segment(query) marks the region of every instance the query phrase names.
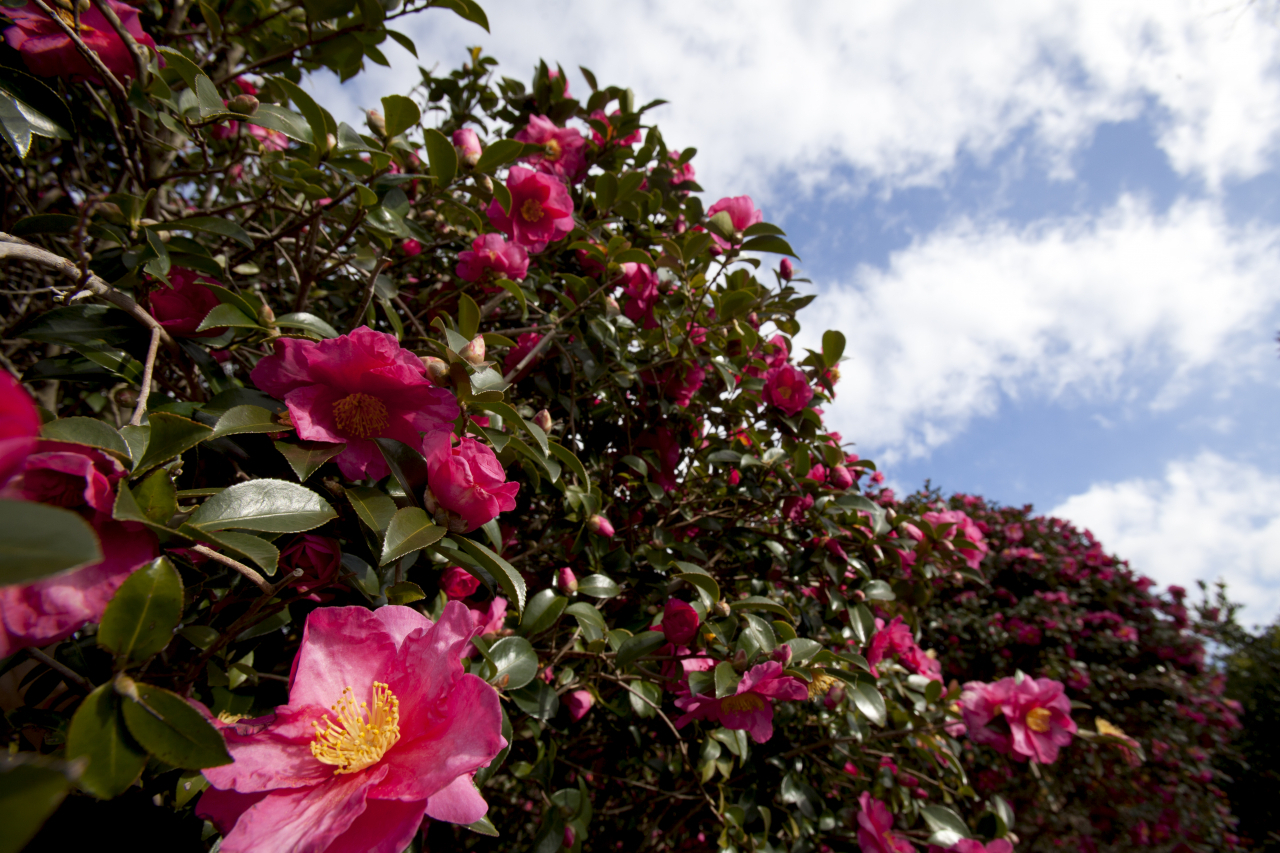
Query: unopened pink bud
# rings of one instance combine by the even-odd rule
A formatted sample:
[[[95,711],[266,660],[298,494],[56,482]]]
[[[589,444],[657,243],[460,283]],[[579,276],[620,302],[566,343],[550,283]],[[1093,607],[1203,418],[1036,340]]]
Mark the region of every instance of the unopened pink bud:
[[[545,409],[541,409],[535,415],[532,422],[545,432],[543,433],[548,433],[552,430],[553,422],[550,413]]]
[[[385,136],[386,132],[385,119],[379,111],[375,110],[368,110],[366,120],[369,127],[373,132],[379,136]]]
[[[571,826],[566,826],[564,831],[563,846],[566,848],[572,848],[576,840],[576,836],[574,828]]]
[[[780,262],[779,273],[780,277],[785,281],[790,281],[792,278],[794,273],[793,266],[790,260],[784,257]]]
[[[433,356],[422,356],[421,360],[425,369],[427,377],[435,384],[444,386],[448,385],[448,378],[449,372],[448,365],[442,360]]]
[[[789,664],[793,656],[793,650],[791,646],[787,645],[781,645],[776,647],[771,656],[774,661],[780,663],[784,666]]]
[[[570,567],[564,567],[559,570],[558,577],[558,584],[561,591],[567,594],[577,592],[578,588],[578,582],[575,574]]]
[[[486,346],[482,335],[476,335],[459,353],[459,357],[473,365],[478,365],[484,362],[486,353]]]
[[[615,530],[613,526],[607,518],[601,515],[594,515],[587,522],[588,529],[593,533],[609,538],[615,536]]]
[[[474,130],[467,128],[462,128],[452,133],[452,141],[460,161],[469,167],[473,167],[478,161],[482,152],[478,137]]]
[[[832,468],[829,473],[829,479],[832,485],[839,489],[844,490],[849,488],[853,485],[854,479],[852,474],[844,465],[837,465]]]
[[[605,299],[606,317],[610,319],[617,317],[622,312],[616,299],[610,296]]]

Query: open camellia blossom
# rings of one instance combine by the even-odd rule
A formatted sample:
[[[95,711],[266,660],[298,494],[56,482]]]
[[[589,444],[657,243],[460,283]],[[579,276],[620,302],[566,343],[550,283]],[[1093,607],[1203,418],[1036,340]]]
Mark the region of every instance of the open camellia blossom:
[[[558,126],[546,116],[531,116],[528,124],[514,136],[517,141],[543,146],[543,153],[522,158],[539,171],[556,176],[569,183],[577,183],[585,177],[587,169],[584,153],[585,139],[577,130]]]
[[[350,479],[381,478],[390,472],[373,438],[386,437],[417,447],[422,433],[448,432],[460,413],[454,394],[428,381],[421,359],[401,347],[393,335],[361,327],[346,335],[322,342],[276,338],[274,354],[262,359],[250,374],[254,382],[262,391],[284,400],[300,439],[347,444],[335,460],[343,475]]]
[[[26,456],[34,450],[41,422],[39,414],[30,397],[22,386],[6,372],[0,372],[0,488],[20,469]]]
[[[1057,759],[1060,748],[1070,743],[1077,726],[1070,716],[1071,707],[1062,683],[1053,679],[1024,677],[1020,682],[1014,677],[1007,677],[993,683],[970,682],[965,685],[960,702],[962,714],[970,737],[976,743],[988,745],[1019,760],[1033,759],[1042,764],[1053,763]],[[995,724],[1002,715],[1007,724],[1008,732],[1000,730]]]
[[[960,510],[946,510],[939,512],[926,512],[921,515],[922,519],[935,527],[949,522],[953,524],[949,534],[949,538],[959,537],[973,543],[977,549],[963,548],[956,549],[964,558],[969,568],[977,570],[983,558],[990,551],[982,532],[968,515]]]
[[[104,557],[100,562],[28,584],[0,587],[0,659],[24,647],[39,646],[64,639],[89,622],[98,622],[111,598],[129,574],[158,555],[158,542],[154,534],[139,524],[114,521],[111,517],[116,485],[126,474],[124,467],[107,453],[82,445],[40,439],[31,453],[22,458],[0,496],[49,504],[80,512],[95,529]]]
[[[742,678],[734,695],[717,699],[713,694],[686,695],[674,702],[685,713],[675,721],[676,728],[681,728],[696,719],[714,721],[727,728],[746,730],[756,743],[764,743],[773,736],[773,700],[803,701],[808,698],[808,689],[802,681],[794,677],[784,675],[782,665],[773,660],[752,667]]]
[[[761,397],[766,403],[776,406],[788,416],[794,416],[804,409],[814,394],[803,371],[789,364],[784,364],[770,368],[765,375],[765,384]]]
[[[893,824],[893,816],[884,802],[871,796],[870,792],[864,791],[859,798],[859,811],[857,815],[858,831],[858,842],[863,853],[914,853],[915,848],[907,839],[892,832]]]
[[[881,620],[877,620],[878,631],[874,636],[867,652],[867,660],[873,674],[878,678],[877,664],[889,656],[894,656],[908,669],[931,680],[942,682],[940,663],[920,649],[913,636],[910,627],[906,625],[902,617],[898,615],[886,626]]]
[[[565,185],[555,177],[521,167],[512,167],[506,184],[512,198],[511,211],[507,214],[495,198],[490,204],[486,213],[494,226],[512,238],[516,243],[534,254],[544,250],[548,243],[561,239],[573,230],[573,202]]]
[[[214,293],[198,282],[205,281],[215,284],[219,283],[188,269],[175,267],[169,273],[171,287],[160,284],[150,293],[148,298],[153,316],[171,335],[185,337],[212,337],[224,332],[225,328],[212,328],[198,333],[197,328],[211,310],[219,305],[220,301]]]
[[[478,282],[505,278],[517,281],[526,277],[529,263],[526,251],[518,245],[506,241],[500,234],[489,233],[480,235],[472,242],[471,249],[459,253],[456,274],[465,281]]]
[[[29,70],[39,76],[67,76],[74,80],[86,79],[101,84],[97,71],[90,65],[61,27],[33,3],[15,8],[6,7],[2,13],[15,23],[4,32],[5,39],[11,47],[19,51]],[[82,42],[98,54],[104,66],[117,78],[133,78],[136,74],[136,66],[128,48],[115,30],[95,5],[80,12],[78,34]],[[143,31],[135,7],[115,0],[105,0],[128,32],[141,45],[154,50],[155,43],[151,36]],[[70,27],[75,28],[75,17],[69,12],[55,7],[55,13]]]
[[[709,218],[722,211],[728,213],[735,231],[740,232],[753,225],[763,221],[763,213],[756,208],[751,197],[743,196],[722,198],[710,207],[705,215]],[[712,237],[716,244],[723,249],[729,249],[732,243],[713,233]]]
[[[409,607],[389,605],[372,612],[358,606],[321,608],[310,613],[290,678],[288,704],[261,718],[219,724],[234,763],[204,770],[211,787],[202,795],[197,811],[223,832],[222,851],[306,851],[399,853],[410,843],[424,817],[467,825],[483,817],[488,808],[470,777],[504,749],[499,696],[485,681],[464,672],[460,660],[476,630],[468,609],[450,601],[436,624]]]
[[[515,499],[520,484],[506,481],[506,472],[489,446],[467,436],[459,438],[456,445],[450,432],[429,433],[423,445],[423,453],[427,460],[429,497],[447,514],[447,527],[455,532],[471,532],[499,514],[515,509]]]

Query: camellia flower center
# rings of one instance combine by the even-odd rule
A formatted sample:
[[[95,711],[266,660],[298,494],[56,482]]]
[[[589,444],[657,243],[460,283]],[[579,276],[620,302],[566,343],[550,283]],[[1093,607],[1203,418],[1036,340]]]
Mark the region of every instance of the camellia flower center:
[[[749,692],[727,697],[721,700],[721,711],[738,712],[747,712],[759,710],[765,706],[765,701],[755,693]]]
[[[788,387],[784,386],[777,389],[776,393],[778,397],[784,400],[789,399],[792,394],[792,389]]]
[[[377,763],[400,738],[398,700],[385,683],[374,682],[372,689],[372,709],[363,701],[357,709],[350,686],[344,689],[341,699],[331,709],[337,717],[336,723],[326,716],[324,721],[327,727],[323,730],[318,722],[311,722],[317,733],[310,747],[313,754],[320,762],[336,766],[335,775],[357,772]]]
[[[1029,711],[1026,716],[1026,725],[1033,731],[1040,733],[1048,732],[1050,729],[1050,721],[1053,714],[1048,708],[1038,707]]]
[[[546,160],[555,161],[561,157],[562,153],[562,148],[558,141],[553,139],[546,142],[544,147],[546,152],[544,156]]]
[[[333,408],[334,419],[339,429],[350,437],[364,439],[381,433],[388,424],[388,415],[386,407],[382,401],[375,397],[357,391],[334,403]]]
[[[528,199],[521,205],[521,215],[524,220],[531,223],[539,221],[545,215],[544,210],[540,202],[535,199]]]

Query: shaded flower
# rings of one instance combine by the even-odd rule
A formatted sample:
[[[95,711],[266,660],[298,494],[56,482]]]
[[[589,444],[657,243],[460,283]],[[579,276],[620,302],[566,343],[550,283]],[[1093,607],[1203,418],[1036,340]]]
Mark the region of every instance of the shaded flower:
[[[362,607],[324,607],[310,613],[290,679],[288,704],[263,717],[219,725],[235,762],[203,771],[211,786],[201,797],[196,813],[213,822],[224,835],[220,848],[228,853],[263,850],[334,851],[358,850],[397,853],[408,845],[425,818],[470,825],[488,810],[470,777],[507,745],[501,734],[501,710],[496,690],[475,676],[463,672],[460,661],[475,630],[466,607],[451,601],[435,624],[410,608],[390,605],[371,612]]]
[[[508,600],[501,597],[495,597],[484,605],[469,605],[469,610],[477,635],[481,636],[498,633],[504,630],[507,613]]]
[[[584,154],[585,139],[576,129],[559,127],[546,116],[531,116],[528,124],[513,137],[520,142],[542,146],[544,152],[523,158],[523,162],[529,163],[538,171],[553,175],[569,183],[577,183],[585,177],[587,166]]]
[[[592,139],[596,146],[603,147],[609,142],[622,146],[630,146],[642,141],[642,131],[638,128],[625,137],[617,137],[615,128],[610,121],[609,115],[605,114],[603,110],[594,110],[589,117],[607,126],[604,136],[593,125],[592,130]],[[621,110],[615,110],[610,114],[614,116],[621,116]]]
[[[0,371],[0,489],[19,470],[25,457],[34,450],[41,423],[40,416],[30,396],[22,386],[5,371]]]
[[[507,187],[512,197],[511,212],[505,212],[495,198],[487,209],[487,215],[494,226],[508,235],[519,245],[534,253],[543,251],[548,243],[562,238],[573,230],[573,203],[564,184],[551,176],[520,167],[513,167],[508,175]]]
[[[471,532],[503,512],[513,511],[520,484],[506,481],[506,473],[490,446],[466,435],[456,439],[451,433],[441,431],[427,434],[423,444],[423,453],[427,460],[429,496],[447,516],[447,525],[453,532]]]
[[[899,615],[886,626],[881,620],[877,620],[877,630],[867,651],[867,660],[873,674],[878,678],[877,664],[890,655],[897,658],[901,664],[909,670],[932,680],[941,681],[941,668],[937,661],[919,648],[909,627]]]
[[[19,51],[29,70],[38,76],[65,76],[75,80],[86,79],[103,85],[96,72],[61,28],[47,15],[33,4],[13,8],[5,7],[3,14],[15,23],[3,33],[9,46]],[[80,13],[78,34],[82,42],[98,54],[104,66],[119,80],[136,76],[136,65],[128,47],[96,6],[89,6]],[[154,50],[156,45],[151,36],[143,31],[135,8],[117,0],[105,0],[138,44]],[[55,7],[54,11],[70,27],[75,28],[75,19],[71,13]]]
[[[478,236],[472,243],[471,249],[459,253],[456,274],[465,281],[478,282],[504,278],[518,281],[526,276],[529,264],[527,252],[518,245],[508,242],[499,234],[489,233]]]
[[[859,798],[859,811],[857,815],[858,831],[858,842],[863,853],[914,853],[914,847],[908,840],[892,832],[893,824],[893,817],[887,806],[881,801],[872,797],[869,792],[864,791]]]
[[[746,730],[756,743],[764,743],[772,737],[773,700],[805,701],[809,696],[805,683],[794,677],[783,675],[782,665],[771,660],[752,667],[742,678],[734,694],[717,699],[714,695],[689,695],[676,699],[675,705],[686,712],[674,722],[679,729],[696,719],[712,721],[731,729]]]
[[[700,624],[700,618],[696,610],[686,602],[676,599],[669,599],[665,606],[661,628],[667,640],[677,646],[686,646],[692,643],[696,637],[698,628]]]
[[[172,335],[182,337],[214,337],[226,331],[225,327],[207,329],[202,332],[196,331],[200,324],[213,308],[220,304],[220,300],[210,289],[199,283],[203,281],[213,284],[217,282],[190,269],[175,267],[169,273],[170,286],[160,285],[148,295],[151,312],[156,320]]]
[[[360,326],[348,335],[319,342],[297,339],[276,338],[274,354],[260,360],[250,375],[258,388],[284,401],[300,439],[347,444],[335,461],[347,479],[381,478],[390,472],[373,438],[389,437],[414,447],[420,445],[421,432],[449,431],[460,412],[453,394],[430,383],[421,359],[401,347],[393,336]]]
[[[480,584],[480,580],[460,566],[452,566],[447,568],[441,577],[440,588],[449,599],[465,599],[475,593]]]
[[[761,395],[764,402],[776,406],[788,416],[794,416],[803,410],[814,394],[804,373],[793,365],[786,364],[770,368],[765,375],[765,385]]]
[[[509,374],[517,368],[527,355],[535,349],[544,336],[535,332],[521,334],[516,340],[516,345],[510,348],[503,362],[504,373]],[[513,378],[513,381],[519,381],[529,375],[534,365],[541,359],[541,354],[528,363],[523,370]]]
[[[1003,753],[1010,753],[1018,760],[1032,759],[1045,764],[1056,762],[1060,748],[1068,744],[1078,727],[1070,717],[1070,702],[1065,695],[1063,683],[1051,679],[1026,677],[1020,683],[1012,676],[993,683],[970,682],[965,685],[960,704],[969,735],[975,742],[989,745]],[[993,725],[1001,715],[1007,725],[1008,733]]]
[[[282,132],[249,123],[248,128],[251,135],[258,140],[266,151],[282,151],[289,147],[289,138]]]
[[[587,714],[594,704],[594,698],[588,690],[576,690],[568,693],[564,699],[572,721],[579,721]]]
[[[332,537],[306,533],[297,536],[291,543],[281,550],[280,563],[286,570],[303,569],[303,576],[293,583],[293,590],[303,594],[331,585],[337,580],[342,558],[341,544]]]
[[[673,176],[669,182],[673,187],[686,182],[693,182],[696,176],[696,171],[691,162],[687,162],[682,165],[678,164],[681,153],[677,151],[669,151],[670,164],[673,172]]]
[[[620,265],[621,276],[618,282],[627,298],[623,308],[624,314],[634,322],[642,324],[643,328],[657,328],[652,312],[660,297],[657,277],[652,268],[644,264],[627,262]]]

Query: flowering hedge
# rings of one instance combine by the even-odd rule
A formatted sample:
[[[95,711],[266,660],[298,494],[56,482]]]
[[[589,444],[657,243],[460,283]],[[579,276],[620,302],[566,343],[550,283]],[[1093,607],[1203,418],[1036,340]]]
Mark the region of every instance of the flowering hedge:
[[[835,397],[845,336],[826,331],[819,350],[797,350],[797,312],[806,305],[785,236],[746,195],[702,204],[691,149],[673,149],[629,90],[587,79],[591,92],[571,94],[562,70],[539,65],[531,84],[493,76],[494,61],[474,49],[463,67],[384,97],[362,131],[338,121],[298,84],[304,71],[326,68],[349,80],[388,38],[411,48],[394,19],[436,6],[487,27],[473,0],[148,3],[27,0],[7,9],[0,87],[5,145],[0,227],[7,375],[0,377],[0,639],[9,755],[2,766],[6,842],[20,848],[54,810],[96,801],[219,850],[598,849],[609,847],[1010,851],[1019,833],[1068,835],[1025,790],[1138,747],[1080,715],[1078,671],[1033,657],[992,668],[936,626],[997,602],[1006,559],[965,509],[893,504],[874,468],[823,423],[822,405]],[[1194,667],[1196,647],[1179,640],[1167,666]],[[78,827],[52,820],[44,842]],[[1130,734],[1147,730],[1106,705]]]

